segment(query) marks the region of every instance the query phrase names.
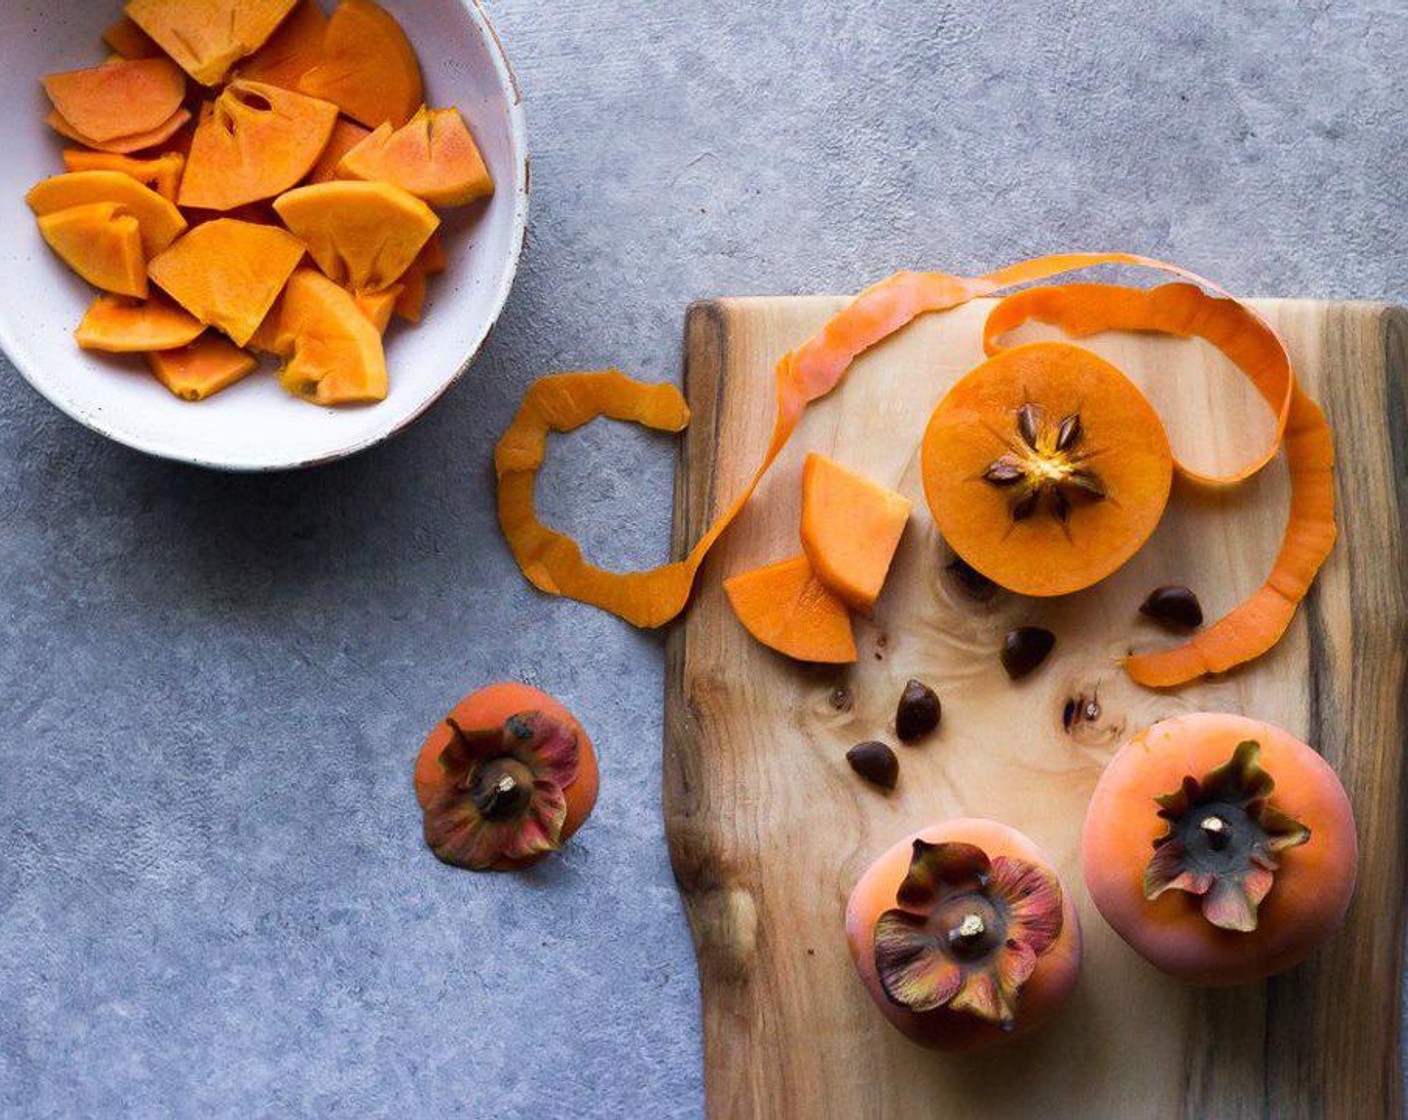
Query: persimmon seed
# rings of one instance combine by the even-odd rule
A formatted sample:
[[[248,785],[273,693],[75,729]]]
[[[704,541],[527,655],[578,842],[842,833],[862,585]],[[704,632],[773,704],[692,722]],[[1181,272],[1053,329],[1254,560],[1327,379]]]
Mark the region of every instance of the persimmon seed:
[[[1010,679],[1015,681],[1034,671],[1050,654],[1055,644],[1055,635],[1047,629],[1036,627],[1022,627],[1009,632],[1005,637],[1001,652],[1001,662]]]
[[[928,736],[938,727],[942,713],[942,706],[939,698],[932,688],[917,680],[912,679],[907,682],[897,706],[895,726],[897,735],[902,742],[911,743]]]
[[[898,778],[899,762],[893,750],[886,744],[876,741],[867,741],[854,746],[847,752],[846,757],[853,770],[865,780],[888,790],[894,789]]]
[[[1186,586],[1169,585],[1155,588],[1140,607],[1140,612],[1166,627],[1176,629],[1195,629],[1203,623],[1203,612],[1197,596]]]

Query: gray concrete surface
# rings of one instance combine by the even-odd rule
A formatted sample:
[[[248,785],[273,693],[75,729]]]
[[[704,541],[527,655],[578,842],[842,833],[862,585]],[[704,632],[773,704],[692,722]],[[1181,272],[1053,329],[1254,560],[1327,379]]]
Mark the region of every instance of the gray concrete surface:
[[[1173,258],[1250,294],[1407,298],[1408,10],[1396,0],[1131,3],[1127,0],[705,4],[633,0],[499,0],[491,6],[528,96],[536,194],[526,266],[500,329],[472,376],[409,434],[353,462],[286,478],[227,478],[162,464],[108,445],[59,416],[4,366],[0,424],[0,1112],[7,1116],[252,1116],[699,1117],[703,1105],[695,970],[662,839],[659,797],[661,643],[591,610],[535,596],[518,577],[494,527],[489,452],[525,383],[546,370],[619,363],[648,378],[676,378],[686,301],[722,293],[849,291],[902,265],[978,269],[1060,247],[1127,247]],[[537,682],[576,706],[603,748],[604,796],[595,818],[562,858],[522,878],[484,878],[445,870],[422,849],[408,770],[422,733],[468,686],[506,675]],[[593,427],[555,459],[547,510],[610,561],[646,563],[665,550],[672,462],[669,442]]]

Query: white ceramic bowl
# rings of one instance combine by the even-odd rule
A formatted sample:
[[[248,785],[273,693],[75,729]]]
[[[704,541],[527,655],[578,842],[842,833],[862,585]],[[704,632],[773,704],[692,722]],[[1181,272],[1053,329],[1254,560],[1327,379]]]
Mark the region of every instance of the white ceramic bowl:
[[[120,0],[3,0],[0,4],[0,103],[7,107],[4,154],[0,162],[0,346],[34,387],[68,415],[114,440],[153,455],[221,469],[251,471],[307,466],[343,457],[377,443],[407,425],[430,406],[472,362],[500,313],[515,275],[527,218],[529,174],[521,97],[494,30],[476,0],[384,0],[419,52],[432,105],[457,105],[469,121],[496,183],[497,193],[487,206],[445,212],[444,232],[450,270],[431,281],[426,314],[419,327],[393,326],[386,337],[391,395],[378,405],[327,410],[287,396],[268,369],[204,402],[187,404],[170,394],[149,374],[143,358],[110,359],[78,350],[72,334],[95,293],[48,250],[23,199],[34,182],[62,171],[63,141],[42,122],[49,106],[38,81],[43,73],[97,64],[105,55],[100,33],[120,14]]]

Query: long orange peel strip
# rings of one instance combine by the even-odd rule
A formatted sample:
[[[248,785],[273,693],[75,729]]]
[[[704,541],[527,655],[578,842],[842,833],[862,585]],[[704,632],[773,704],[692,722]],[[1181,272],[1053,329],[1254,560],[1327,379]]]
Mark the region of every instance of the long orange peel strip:
[[[1290,510],[1280,552],[1263,586],[1228,614],[1177,647],[1128,657],[1123,666],[1135,682],[1154,688],[1175,687],[1209,674],[1221,673],[1261,656],[1279,641],[1336,541],[1333,435],[1322,410],[1293,381],[1281,426],[1290,481]],[[1274,409],[1281,403],[1285,349],[1269,327],[1236,301],[1214,298],[1189,285],[1175,284],[1147,291],[1108,285],[1073,284],[1024,290],[1002,301],[991,313],[984,331],[985,348],[990,355],[1000,349],[1000,336],[1032,319],[1055,326],[1074,339],[1110,331],[1154,332],[1181,337],[1200,337],[1216,346],[1243,370]],[[1177,463],[1180,473],[1195,482],[1219,485],[1242,480],[1255,470],[1225,477],[1204,475]]]
[[[600,417],[633,421],[658,430],[681,431],[688,422],[688,407],[673,386],[641,384],[614,371],[558,374],[534,383],[496,451],[500,524],[512,552],[528,579],[541,590],[595,605],[641,627],[658,627],[678,616],[687,605],[698,570],[715,543],[741,511],[794,432],[809,404],[834,390],[857,357],[923,315],[949,310],[975,299],[1099,265],[1129,265],[1160,271],[1220,296],[1190,304],[1182,313],[1164,310],[1166,320],[1217,345],[1248,374],[1277,417],[1273,439],[1240,472],[1222,479],[1180,468],[1190,479],[1229,484],[1253,475],[1274,457],[1283,435],[1295,443],[1299,501],[1323,509],[1328,502],[1323,486],[1312,485],[1312,462],[1328,476],[1328,430],[1317,408],[1308,400],[1291,416],[1299,395],[1286,351],[1268,324],[1213,283],[1173,264],[1126,253],[1074,253],[1034,258],[973,279],[935,272],[901,272],[865,290],[806,343],[783,356],[776,367],[776,416],[770,445],[751,480],[682,560],[642,572],[616,573],[587,563],[575,541],[539,522],[533,496],[550,431],[567,431]],[[1145,683],[1172,684],[1249,659],[1224,652],[1211,657],[1205,645],[1198,652],[1145,655],[1166,662],[1149,667],[1137,657],[1125,665]],[[1096,323],[1103,331],[1149,320],[1149,311],[1130,306],[1122,318],[1067,300],[1066,325],[1075,332]],[[1267,614],[1266,587],[1253,600],[1213,628],[1232,643],[1255,636],[1244,629]],[[987,337],[991,340],[1043,308],[1014,302]],[[1305,580],[1281,580],[1268,594],[1287,600]],[[1159,299],[1183,306],[1167,293],[1190,289],[1177,285],[1155,290]],[[1084,321],[1069,311],[1077,306],[1087,313]]]

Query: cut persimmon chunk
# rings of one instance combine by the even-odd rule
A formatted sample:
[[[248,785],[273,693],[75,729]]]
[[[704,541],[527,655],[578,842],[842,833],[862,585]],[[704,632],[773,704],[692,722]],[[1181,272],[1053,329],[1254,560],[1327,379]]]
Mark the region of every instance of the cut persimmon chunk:
[[[922,471],[927,499],[940,534],[966,563],[1005,589],[1032,596],[1055,596],[1083,590],[1116,571],[1139,550],[1160,522],[1171,489],[1173,461],[1164,426],[1145,396],[1120,370],[1088,350],[1064,342],[1038,342],[1006,349],[961,378],[945,396],[930,420],[922,445]]]
[[[276,350],[290,354],[279,378],[286,391],[311,402],[326,405],[376,402],[386,399],[388,380],[381,334],[349,293],[316,270],[303,267],[292,276],[283,295],[279,320],[272,344]]]
[[[391,182],[435,207],[454,207],[464,205],[493,194],[494,186],[484,160],[461,114],[455,108],[432,110],[422,107],[408,123],[397,129],[388,123],[381,126],[345,155],[337,168],[344,178]]]
[[[153,148],[168,143],[191,119],[191,112],[182,106],[169,118],[156,128],[100,141],[84,134],[55,109],[46,116],[46,123],[63,137],[98,151],[117,154],[129,154]]]
[[[748,632],[763,645],[798,660],[820,663],[850,663],[858,660],[852,625],[845,603],[820,581],[805,554],[739,574],[724,581],[725,592],[736,616]]]
[[[205,331],[206,326],[181,308],[159,295],[144,300],[102,295],[92,304],[75,333],[78,344],[83,349],[115,353],[139,353],[177,349],[188,345]]]
[[[105,30],[102,37],[105,44],[117,55],[127,59],[165,58],[165,53],[160,46],[128,17],[123,16]]]
[[[162,197],[174,202],[185,165],[185,157],[178,153],[168,153],[148,159],[143,159],[111,153],[66,148],[63,154],[64,167],[70,172],[99,170],[116,171],[129,176],[140,183],[157,191]]]
[[[293,8],[297,0],[128,0],[125,14],[193,78],[204,85],[214,86],[222,81],[234,63],[261,48]]]
[[[304,254],[304,246],[298,239],[277,227],[224,218],[198,225],[148,265],[151,278],[201,322],[226,332],[240,347],[249,343]]]
[[[238,65],[237,74],[240,79],[262,82],[296,91],[301,76],[320,60],[328,20],[318,0],[300,0],[297,6],[262,47]]]
[[[401,289],[396,302],[395,313],[407,321],[417,325],[422,320],[428,289],[428,277],[444,273],[448,264],[441,237],[437,231],[428,241],[416,259],[401,277],[398,285]]]
[[[820,579],[851,607],[869,616],[880,594],[912,508],[909,500],[814,452],[804,464],[801,534],[803,549]]]
[[[264,83],[236,80],[226,87],[196,130],[179,196],[181,206],[225,211],[275,196],[300,182],[314,166],[331,136],[338,112],[334,104]]]
[[[354,291],[378,291],[393,285],[406,272],[440,224],[440,219],[426,204],[398,187],[385,183],[340,181],[303,187],[284,194],[274,204],[278,214],[291,231],[303,240],[316,263],[329,278]]]
[[[342,0],[331,16],[322,45],[322,59],[302,76],[298,87],[302,92],[337,103],[344,114],[373,130],[388,121],[396,128],[407,122],[423,102],[422,75],[414,49],[396,19],[371,0]]]
[[[240,381],[258,366],[258,359],[219,335],[207,334],[185,347],[148,353],[146,357],[154,376],[175,395],[187,401],[200,401]]]
[[[364,127],[339,116],[326,146],[307,176],[306,185],[331,182],[343,177],[339,173],[338,168],[344,156],[358,146],[372,132]]]
[[[168,58],[152,58],[137,60],[120,60],[85,69],[49,74],[41,81],[56,111],[79,132],[100,142],[155,129],[167,122],[182,105],[186,86],[185,75]]]
[[[43,237],[58,256],[77,274],[98,288],[126,296],[145,297],[148,291],[145,256],[138,220],[115,202],[97,202],[75,206],[40,216],[38,222]]]
[[[150,258],[163,251],[187,228],[187,222],[175,205],[126,174],[108,169],[66,173],[43,180],[26,195],[28,205],[40,217],[62,210],[95,203],[113,203],[137,221],[145,254]]]

